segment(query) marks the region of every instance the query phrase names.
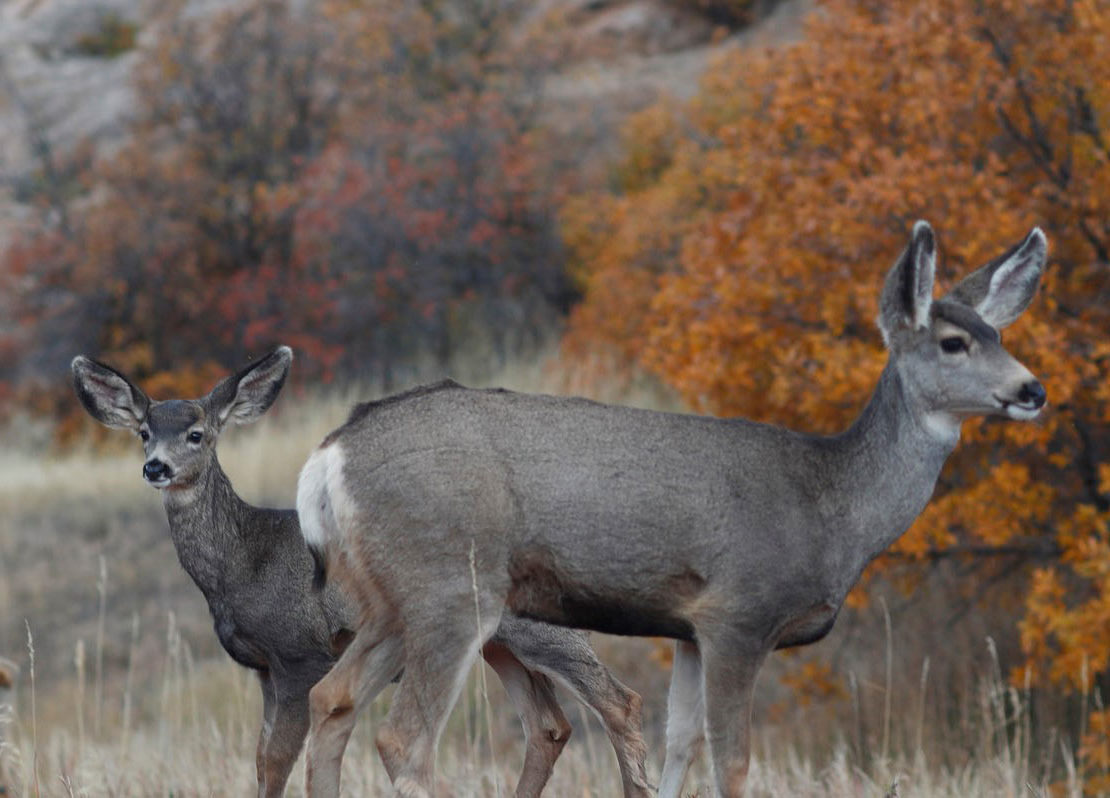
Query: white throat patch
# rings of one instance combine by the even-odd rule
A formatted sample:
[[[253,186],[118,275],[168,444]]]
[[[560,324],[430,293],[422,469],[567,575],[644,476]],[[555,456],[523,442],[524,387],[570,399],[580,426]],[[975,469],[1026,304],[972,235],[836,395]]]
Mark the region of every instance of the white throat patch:
[[[946,443],[954,443],[959,440],[961,427],[961,420],[956,416],[950,413],[942,411],[936,411],[925,414],[923,421],[923,425],[928,434],[939,441]]]

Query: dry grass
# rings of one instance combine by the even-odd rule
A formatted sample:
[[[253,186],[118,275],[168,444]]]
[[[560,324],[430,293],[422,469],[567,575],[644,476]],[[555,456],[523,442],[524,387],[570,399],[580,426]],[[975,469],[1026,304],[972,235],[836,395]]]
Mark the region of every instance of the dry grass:
[[[22,669],[14,694],[0,695],[0,781],[11,795],[143,796],[246,795],[254,789],[254,745],[261,711],[253,676],[233,665],[218,649],[202,599],[176,563],[157,494],[142,483],[138,442],[108,456],[86,446],[59,458],[25,447],[0,454],[0,651]],[[940,573],[915,604],[891,599],[893,611],[846,614],[830,638],[802,655],[831,663],[855,688],[839,699],[805,705],[777,681],[799,658],[773,656],[759,684],[750,796],[1081,796],[1084,777],[1072,766],[1075,734],[1059,713],[1046,712],[1037,696],[1010,689],[1001,676],[1013,642],[1001,644],[1002,657],[982,642],[986,633],[1008,635],[1010,621],[978,614],[942,629],[933,620],[948,611],[930,591],[947,577]],[[283,398],[269,416],[252,427],[227,432],[220,458],[240,493],[251,502],[291,506],[297,471],[312,447],[345,417],[352,402],[381,392],[365,390]],[[510,795],[524,754],[519,725],[496,679],[486,673],[487,687],[473,675],[445,733],[439,763],[444,795]],[[658,642],[596,636],[596,647],[622,680],[644,695],[650,778],[657,778],[662,763],[666,670]],[[593,718],[570,701],[564,706],[575,730],[546,794],[557,796],[619,795],[619,776],[609,743]],[[386,794],[388,785],[370,739],[389,702],[389,689],[360,721],[343,768],[347,795]],[[583,384],[538,360],[485,381],[526,390],[583,392]],[[593,395],[645,406],[676,406],[672,398],[648,384],[626,383]],[[688,794],[711,795],[704,760],[686,782]],[[289,795],[302,795],[303,759],[290,781]]]
[[[84,692],[85,702],[72,705],[71,724],[36,730],[26,707],[18,717],[6,756],[13,795],[157,796],[246,795],[253,790],[253,751],[259,713],[257,690],[251,675],[222,658],[197,663],[171,634],[160,678],[106,699],[120,704],[113,710],[91,706],[91,691]],[[789,730],[758,725],[748,796],[763,796],[968,798],[972,796],[1083,796],[1082,779],[1072,768],[1050,785],[1030,743],[1026,704],[999,680],[980,683],[975,722],[979,743],[966,751],[966,761],[956,766],[934,762],[923,750],[901,751],[880,759],[874,750],[866,766],[848,742],[833,738],[827,756],[818,761],[779,741]],[[442,794],[460,796],[510,795],[523,757],[521,737],[508,702],[492,678],[487,706],[477,676],[472,675],[444,736],[438,763]],[[556,768],[547,793],[556,796],[610,796],[619,794],[620,783],[615,761],[603,733],[574,706],[566,707],[577,731]],[[346,795],[388,794],[388,782],[371,744],[372,730],[383,717],[389,701],[388,689],[362,717],[348,749],[343,773]],[[697,764],[687,784],[687,795],[711,796],[705,762]],[[894,696],[893,705],[897,713],[915,714],[913,696]],[[303,757],[291,779],[288,795],[302,795]],[[118,718],[96,735],[91,732],[91,718],[96,714]],[[648,772],[656,778],[661,764],[658,745]],[[1052,756],[1062,762],[1064,751]]]

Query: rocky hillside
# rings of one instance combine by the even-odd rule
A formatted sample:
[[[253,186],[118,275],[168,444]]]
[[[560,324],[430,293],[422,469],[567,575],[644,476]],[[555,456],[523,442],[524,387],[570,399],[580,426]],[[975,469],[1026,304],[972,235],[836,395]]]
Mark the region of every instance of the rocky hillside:
[[[151,0],[0,0],[0,243],[22,216],[20,202],[24,187],[47,158],[64,156],[85,145],[93,155],[110,152],[126,134],[128,117],[135,105],[130,79],[141,49],[157,45],[159,25],[170,15],[207,16],[233,6],[235,0],[185,0],[164,4]],[[708,61],[721,49],[778,40],[796,33],[801,15],[813,5],[813,0],[783,0],[751,27],[732,34],[693,9],[694,5],[667,0],[545,0],[535,4],[528,21],[561,18],[559,36],[566,38],[566,60],[546,79],[546,116],[555,128],[583,137],[588,151],[607,156],[616,152],[615,129],[626,115],[665,93],[680,97],[691,96]]]

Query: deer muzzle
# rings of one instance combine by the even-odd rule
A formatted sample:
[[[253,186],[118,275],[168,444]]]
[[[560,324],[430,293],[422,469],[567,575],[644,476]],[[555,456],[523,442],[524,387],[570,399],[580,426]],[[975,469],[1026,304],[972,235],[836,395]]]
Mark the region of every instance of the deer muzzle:
[[[157,488],[162,488],[169,484],[172,478],[173,474],[171,467],[167,464],[159,459],[153,458],[145,463],[143,467],[143,476],[151,485]]]

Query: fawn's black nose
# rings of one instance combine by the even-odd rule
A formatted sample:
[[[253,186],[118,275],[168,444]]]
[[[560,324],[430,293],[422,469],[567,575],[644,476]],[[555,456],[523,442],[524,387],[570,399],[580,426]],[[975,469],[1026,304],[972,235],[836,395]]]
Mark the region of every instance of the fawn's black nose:
[[[1045,404],[1046,398],[1046,391],[1042,384],[1036,380],[1023,384],[1018,395],[1018,401],[1023,404],[1030,404],[1036,408],[1040,408]]]
[[[143,474],[146,479],[151,482],[158,482],[170,478],[172,474],[170,467],[165,463],[157,459],[151,459],[144,464],[143,469]]]

